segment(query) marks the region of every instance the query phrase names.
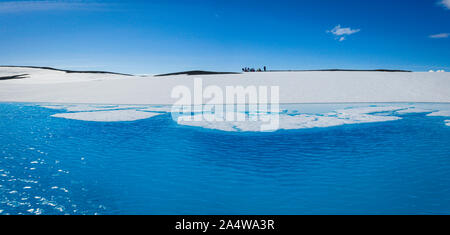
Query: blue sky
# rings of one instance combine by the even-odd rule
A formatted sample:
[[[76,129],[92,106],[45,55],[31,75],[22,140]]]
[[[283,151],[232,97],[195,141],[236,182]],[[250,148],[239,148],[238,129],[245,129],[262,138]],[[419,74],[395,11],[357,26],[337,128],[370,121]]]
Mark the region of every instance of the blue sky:
[[[267,66],[271,69],[313,69],[336,68],[369,69],[407,69],[417,71],[424,71],[440,69],[450,70],[450,0],[380,0],[374,1],[346,0],[248,1],[244,0],[202,1],[198,0],[184,1],[49,1],[0,1],[0,65],[32,65],[74,69],[105,70],[134,73],[158,73],[197,69],[224,71],[239,71],[243,66],[256,67]]]

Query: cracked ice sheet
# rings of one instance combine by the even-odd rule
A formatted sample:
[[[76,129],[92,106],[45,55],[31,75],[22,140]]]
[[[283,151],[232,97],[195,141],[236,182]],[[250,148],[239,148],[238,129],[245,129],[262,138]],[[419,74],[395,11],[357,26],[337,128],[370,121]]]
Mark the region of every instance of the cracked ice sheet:
[[[259,121],[253,121],[250,119],[251,115],[245,114],[246,118],[246,121],[208,121],[203,118],[203,121],[189,121],[182,118],[178,118],[177,123],[181,125],[198,127],[227,131],[256,132],[262,131],[261,127],[268,124],[272,121],[279,120],[279,126],[269,131],[300,129],[329,127],[350,124],[370,123],[400,120],[402,118],[391,115],[378,115],[373,113],[393,112],[398,110],[405,109],[405,107],[384,106],[386,107],[369,107],[344,109],[322,115],[318,114],[308,114],[290,115],[283,113],[277,117],[275,114],[266,114],[259,116],[262,117]],[[197,117],[202,114],[193,115],[193,120]]]

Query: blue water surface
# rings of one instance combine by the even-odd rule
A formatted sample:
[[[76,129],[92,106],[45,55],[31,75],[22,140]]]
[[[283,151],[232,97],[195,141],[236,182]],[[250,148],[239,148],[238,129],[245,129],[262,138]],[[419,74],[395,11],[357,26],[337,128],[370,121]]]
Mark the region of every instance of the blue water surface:
[[[42,108],[36,105],[1,103],[0,108],[0,214],[450,214],[450,128],[444,124],[445,117],[428,117],[423,113],[402,115],[403,119],[397,121],[295,130],[285,130],[272,133],[239,133],[180,126],[167,114],[148,119],[130,122],[90,122],[50,117],[61,111]]]

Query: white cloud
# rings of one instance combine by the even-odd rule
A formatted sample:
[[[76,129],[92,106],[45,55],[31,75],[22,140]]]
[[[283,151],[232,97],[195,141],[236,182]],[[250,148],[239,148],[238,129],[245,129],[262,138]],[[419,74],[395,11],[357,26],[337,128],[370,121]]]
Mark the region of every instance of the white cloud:
[[[74,0],[70,1],[68,0],[38,0],[32,1],[26,0],[24,1],[8,1],[0,2],[0,13],[9,13],[29,11],[38,11],[61,10],[87,10],[97,8],[105,5],[103,4],[92,1],[88,1]]]
[[[337,25],[331,30],[330,30],[326,32],[331,33],[336,36],[336,40],[340,41],[341,42],[345,40],[347,36],[360,32],[360,29],[352,29],[348,27],[346,28],[342,28],[341,25]]]
[[[435,39],[447,38],[450,37],[450,33],[442,33],[440,34],[431,35],[428,37]]]
[[[439,4],[448,9],[450,9],[450,0],[440,0],[439,3]]]

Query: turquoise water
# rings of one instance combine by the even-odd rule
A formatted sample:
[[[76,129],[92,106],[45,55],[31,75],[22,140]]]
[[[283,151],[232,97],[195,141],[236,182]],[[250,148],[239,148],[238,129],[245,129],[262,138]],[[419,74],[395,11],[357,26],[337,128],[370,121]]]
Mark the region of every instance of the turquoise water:
[[[50,117],[62,111],[48,109],[28,104],[4,104],[0,105],[0,214],[450,214],[450,127],[445,125],[446,117],[427,117],[425,112],[400,115],[401,120],[320,128],[285,130],[269,133],[245,132],[228,132],[198,127],[179,126],[168,114],[131,122],[91,122]],[[312,109],[321,109],[319,104]]]

